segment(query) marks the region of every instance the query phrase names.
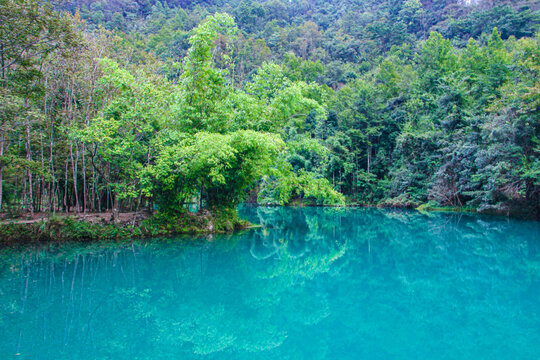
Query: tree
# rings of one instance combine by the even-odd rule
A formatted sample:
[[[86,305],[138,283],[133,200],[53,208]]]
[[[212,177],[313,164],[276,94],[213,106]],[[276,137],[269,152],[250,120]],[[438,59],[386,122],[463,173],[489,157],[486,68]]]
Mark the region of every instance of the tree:
[[[189,201],[192,197],[200,194],[205,199],[207,208],[229,208],[237,204],[243,197],[246,189],[267,172],[274,163],[283,145],[282,141],[278,135],[260,133],[249,130],[243,130],[225,134],[200,132],[192,136],[175,132],[167,133],[161,138],[157,149],[158,153],[154,164],[145,169],[141,174],[143,184],[146,184],[145,193],[156,196],[161,210],[168,211],[177,211],[182,209],[185,202]]]
[[[25,114],[26,165],[30,166],[32,162],[31,126],[30,119],[35,117],[36,112],[32,108],[32,102],[37,100],[43,93],[39,81],[42,75],[40,66],[44,59],[55,50],[60,50],[75,46],[79,38],[72,28],[69,18],[54,11],[52,5],[38,0],[1,0],[0,5],[0,83],[2,94],[8,96],[7,107],[18,101],[13,97],[21,97]],[[26,204],[33,212],[33,178],[31,169],[27,167],[27,192],[28,200]],[[8,137],[5,132],[7,127],[3,126],[0,130],[0,156],[4,156],[5,144]],[[0,164],[0,189],[3,185],[2,180],[3,164]],[[0,209],[2,202],[2,190],[0,190]]]
[[[228,92],[225,76],[226,71],[215,68],[213,62],[212,49],[219,33],[231,35],[235,32],[234,21],[230,15],[224,14],[216,14],[206,19],[206,21],[196,28],[189,40],[191,46],[187,53],[183,66],[183,73],[181,77],[181,90],[178,101],[178,114],[180,125],[188,132],[205,130],[219,132],[225,131],[227,125],[224,121],[224,116],[220,112],[219,103],[224,100]]]

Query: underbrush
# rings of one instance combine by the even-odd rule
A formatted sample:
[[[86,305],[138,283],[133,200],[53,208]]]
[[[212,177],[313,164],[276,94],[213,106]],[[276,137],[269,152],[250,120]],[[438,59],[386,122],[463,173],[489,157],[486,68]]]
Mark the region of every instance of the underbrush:
[[[45,242],[86,241],[102,241],[149,237],[179,234],[198,234],[229,233],[249,227],[250,223],[239,218],[235,209],[214,209],[210,211],[206,210],[196,213],[184,212],[172,214],[168,213],[156,213],[137,224],[133,222],[119,223],[95,223],[74,217],[60,216],[54,216],[49,219],[27,224],[13,221],[0,225],[0,244],[7,245],[12,244]]]

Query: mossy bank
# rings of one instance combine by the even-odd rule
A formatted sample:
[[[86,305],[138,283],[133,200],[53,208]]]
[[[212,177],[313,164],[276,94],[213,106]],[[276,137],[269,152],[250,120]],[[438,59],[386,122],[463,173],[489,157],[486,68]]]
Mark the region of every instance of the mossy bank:
[[[56,216],[31,222],[11,220],[0,223],[0,245],[8,246],[14,244],[77,241],[104,241],[151,237],[180,234],[221,234],[230,233],[250,227],[253,224],[239,218],[235,209],[219,209],[210,211],[204,210],[197,213],[186,212],[174,214],[158,213],[151,215],[138,214],[129,219],[118,222],[108,221],[97,222],[74,216]]]

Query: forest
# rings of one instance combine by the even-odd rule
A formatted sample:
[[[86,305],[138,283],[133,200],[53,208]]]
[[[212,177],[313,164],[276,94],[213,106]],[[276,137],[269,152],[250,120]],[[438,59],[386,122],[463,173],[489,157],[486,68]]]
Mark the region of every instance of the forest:
[[[206,209],[230,209],[245,201],[266,205],[348,205],[463,209],[540,218],[540,5],[537,1],[329,0],[224,0],[190,1],[118,0],[55,2],[36,0],[0,0],[0,211],[9,216],[25,213],[64,213],[111,212],[116,219],[119,213],[146,210],[176,214],[195,204]]]

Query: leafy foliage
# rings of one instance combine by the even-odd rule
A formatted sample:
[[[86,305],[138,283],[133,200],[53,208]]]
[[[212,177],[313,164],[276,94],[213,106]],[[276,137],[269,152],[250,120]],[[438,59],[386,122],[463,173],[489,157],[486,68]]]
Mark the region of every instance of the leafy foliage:
[[[10,209],[57,212],[111,211],[117,217],[119,211],[148,209],[170,214],[182,213],[189,207],[220,209],[230,208],[247,198],[267,204],[334,205],[348,203],[371,205],[412,206],[429,203],[435,206],[466,207],[486,211],[521,212],[532,217],[539,214],[540,173],[539,122],[539,51],[538,12],[531,2],[494,4],[486,2],[438,1],[314,1],[168,2],[75,2],[56,6],[31,0],[1,2],[0,52],[2,63],[0,118],[0,197]]]

